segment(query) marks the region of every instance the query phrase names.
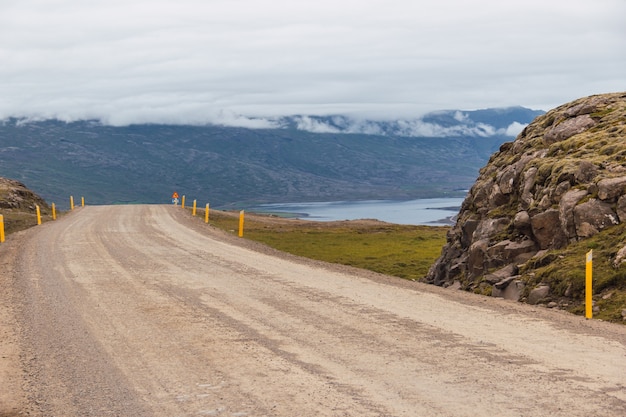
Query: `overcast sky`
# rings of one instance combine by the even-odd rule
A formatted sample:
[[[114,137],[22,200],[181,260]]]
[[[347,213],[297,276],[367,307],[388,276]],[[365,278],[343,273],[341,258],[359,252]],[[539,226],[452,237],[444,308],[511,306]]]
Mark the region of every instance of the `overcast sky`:
[[[626,90],[626,0],[263,0],[0,0],[0,117],[55,117],[64,120],[95,118],[117,125],[135,122],[256,124],[247,118],[300,114],[316,115],[343,114],[376,118],[413,118],[430,111],[446,109],[474,109],[520,105],[545,110],[586,95]]]

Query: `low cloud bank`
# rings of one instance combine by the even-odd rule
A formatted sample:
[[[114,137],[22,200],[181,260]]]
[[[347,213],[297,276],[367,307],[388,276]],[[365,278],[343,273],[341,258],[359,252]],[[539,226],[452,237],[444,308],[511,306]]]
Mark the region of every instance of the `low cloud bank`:
[[[518,135],[527,124],[516,121],[511,123],[499,121],[502,127],[497,128],[490,124],[472,120],[471,114],[458,111],[432,113],[421,118],[382,121],[343,116],[312,116],[306,115],[275,117],[249,117],[229,111],[220,111],[209,113],[195,109],[188,109],[183,119],[165,109],[138,109],[131,113],[121,113],[103,118],[93,117],[89,114],[60,115],[52,114],[25,116],[18,118],[20,124],[49,119],[54,119],[69,123],[81,120],[94,120],[106,125],[117,126],[127,126],[133,124],[152,124],[155,119],[161,124],[186,125],[215,125],[253,129],[295,129],[314,133],[337,134],[356,134],[390,136],[443,138],[448,137],[488,137],[497,135],[514,137]]]
[[[452,115],[457,124],[449,125],[426,121],[422,119],[387,121],[357,120],[341,116],[322,117],[314,116],[298,116],[282,119],[282,126],[292,125],[299,130],[317,133],[350,134],[361,134],[408,137],[432,137],[437,138],[467,136],[476,137],[505,136],[516,137],[527,124],[514,121],[505,128],[497,128],[489,124],[473,122],[467,114],[457,111]]]

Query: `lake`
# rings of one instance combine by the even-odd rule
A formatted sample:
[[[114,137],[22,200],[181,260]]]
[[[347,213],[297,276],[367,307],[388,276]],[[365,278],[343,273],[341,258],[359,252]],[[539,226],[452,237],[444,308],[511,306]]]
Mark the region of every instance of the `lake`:
[[[321,221],[353,220],[358,219],[375,219],[391,223],[413,225],[453,225],[451,218],[458,214],[464,198],[434,198],[432,199],[420,199],[405,201],[383,200],[292,203],[265,204],[245,209],[246,211],[260,213],[269,213],[308,220]]]

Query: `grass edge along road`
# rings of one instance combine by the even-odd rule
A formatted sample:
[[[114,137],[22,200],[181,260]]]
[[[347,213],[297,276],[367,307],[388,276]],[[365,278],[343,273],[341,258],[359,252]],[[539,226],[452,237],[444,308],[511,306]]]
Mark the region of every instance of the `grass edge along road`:
[[[449,227],[400,225],[372,220],[360,220],[324,222],[290,219],[268,215],[246,214],[244,237],[281,251],[312,259],[351,266],[410,280],[419,280],[426,275],[430,267],[441,253]],[[547,266],[534,269],[543,257],[533,259],[521,267],[520,271],[526,279],[528,292],[541,282],[548,283],[556,289],[555,296],[566,299],[565,310],[577,315],[584,314],[584,274],[585,270],[584,253],[593,247],[599,258],[609,259],[626,235],[626,225],[603,231],[590,239],[576,243],[565,249],[549,251],[544,257],[555,257],[556,261]],[[594,318],[626,325],[623,315],[626,307],[626,288],[622,285],[623,273],[611,267],[608,262],[595,262],[594,267],[594,303],[600,309],[594,313]],[[211,211],[211,225],[236,235],[238,228],[238,213],[225,211]],[[571,287],[573,297],[559,294]],[[486,297],[491,294],[479,293]]]
[[[273,216],[245,213],[244,238],[259,242],[281,251],[312,259],[351,266],[406,279],[417,280],[423,278],[432,264],[441,253],[449,227],[434,226],[401,225],[371,220],[359,220],[324,222],[290,219]],[[209,224],[226,231],[236,233],[239,226],[239,213],[211,210]],[[199,219],[205,216],[198,214]]]
[[[359,220],[324,222],[294,219],[268,215],[245,213],[244,237],[267,245],[275,249],[295,255],[322,261],[347,265],[401,278],[415,280],[422,279],[441,252],[449,227],[401,225],[373,220]],[[1,210],[5,217],[6,234],[10,234],[36,225],[36,215],[30,211],[18,210]],[[222,230],[237,233],[240,213],[233,211],[211,210],[209,224]],[[49,207],[44,207],[42,211],[42,222],[52,221]],[[198,222],[204,218],[204,209],[197,209]],[[191,208],[185,208],[185,212],[191,216]],[[58,211],[58,215],[62,216],[70,212]]]

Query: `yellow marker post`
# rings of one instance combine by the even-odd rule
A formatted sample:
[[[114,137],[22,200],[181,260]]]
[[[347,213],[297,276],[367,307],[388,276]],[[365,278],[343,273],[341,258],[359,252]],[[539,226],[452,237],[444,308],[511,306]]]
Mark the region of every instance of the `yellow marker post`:
[[[37,222],[37,225],[41,225],[41,214],[39,205],[36,205]]]
[[[243,237],[244,219],[244,211],[242,210],[240,211],[239,222],[239,231],[238,235],[239,237]]]
[[[209,203],[206,204],[205,213],[205,223],[208,223],[209,219]]]
[[[55,203],[52,203],[51,207],[52,211],[52,219],[55,220],[56,220],[56,208]]]
[[[70,209],[73,210],[74,208],[74,201],[73,196],[70,196]]]
[[[81,197],[81,206],[84,207],[85,205],[85,198],[83,197]]]
[[[197,202],[194,198],[193,203],[192,216],[196,216],[196,212]]]
[[[4,216],[2,215],[0,215],[0,243],[2,243],[5,241],[5,237],[4,220]]]
[[[591,319],[593,315],[593,302],[592,297],[593,293],[592,282],[592,264],[593,250],[590,250],[586,255],[586,274],[585,297],[585,316],[587,319]]]
[[[183,195],[182,197],[181,206],[183,210],[185,207],[185,195]]]

